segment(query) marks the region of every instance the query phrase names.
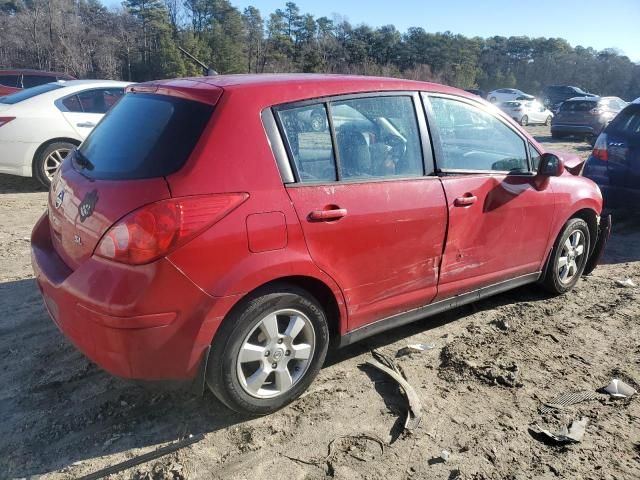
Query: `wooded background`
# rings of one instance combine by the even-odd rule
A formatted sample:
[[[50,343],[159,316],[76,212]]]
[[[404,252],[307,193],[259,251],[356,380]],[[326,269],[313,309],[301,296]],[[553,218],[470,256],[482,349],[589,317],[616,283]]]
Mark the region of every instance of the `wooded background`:
[[[364,24],[354,25],[339,16],[317,18],[301,11],[295,3],[288,2],[274,12],[264,13],[252,6],[240,11],[227,0],[126,0],[119,9],[108,9],[96,0],[0,0],[0,68],[32,68],[65,72],[80,78],[105,78],[138,81],[202,74],[202,69],[178,51],[180,45],[220,73],[319,72],[393,76],[438,82],[464,88],[480,88],[486,91],[501,87],[515,87],[537,95],[548,84],[576,85],[597,94],[618,96],[630,100],[640,96],[640,66],[613,49],[598,51],[580,46],[572,47],[565,39],[517,37],[470,38],[448,32],[428,33],[428,25],[401,32],[391,25],[374,28]]]

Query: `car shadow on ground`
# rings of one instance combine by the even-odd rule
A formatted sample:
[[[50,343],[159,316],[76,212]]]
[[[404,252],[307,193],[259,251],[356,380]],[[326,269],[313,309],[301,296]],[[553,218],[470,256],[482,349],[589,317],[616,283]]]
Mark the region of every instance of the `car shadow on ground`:
[[[46,188],[42,186],[39,182],[32,178],[4,174],[0,174],[0,194],[19,193],[24,193],[45,192]]]
[[[70,344],[57,329],[44,309],[35,283],[32,279],[0,283],[0,318],[8,319],[0,327],[0,360],[4,364],[0,374],[0,389],[5,419],[0,425],[0,477],[28,477],[62,469],[76,462],[126,451],[135,448],[146,448],[183,438],[189,434],[210,433],[245,422],[250,418],[230,411],[208,391],[201,395],[194,393],[189,386],[134,382],[112,377],[91,363]],[[355,345],[329,352],[325,368],[403,339],[461,319],[472,312],[523,301],[545,300],[546,294],[536,287],[528,287],[509,292],[474,304],[377,335]],[[386,399],[388,392],[380,391]],[[378,373],[368,372],[377,378]]]

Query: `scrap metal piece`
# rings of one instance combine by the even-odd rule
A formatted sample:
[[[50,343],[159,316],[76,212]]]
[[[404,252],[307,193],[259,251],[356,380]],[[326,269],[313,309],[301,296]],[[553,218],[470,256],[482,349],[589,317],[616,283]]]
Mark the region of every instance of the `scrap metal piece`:
[[[586,401],[595,400],[600,396],[596,392],[590,391],[579,391],[575,392],[571,392],[560,394],[548,402],[545,402],[540,409],[540,413],[545,414],[558,409]]]
[[[548,438],[558,444],[575,443],[581,442],[584,436],[588,422],[588,417],[584,417],[579,420],[573,421],[569,429],[565,426],[558,432],[552,432],[542,428],[536,424],[531,427],[531,430],[536,433],[545,435]]]
[[[634,288],[638,286],[630,279],[627,279],[623,281],[621,280],[616,280],[616,284],[621,287],[628,288]]]
[[[613,379],[608,386],[604,387],[604,391],[610,394],[612,398],[619,399],[628,398],[638,392],[635,389],[621,380],[617,379]]]
[[[380,361],[372,359],[367,360],[366,363],[385,373],[396,381],[402,388],[407,398],[409,405],[409,409],[405,423],[405,429],[409,431],[415,430],[420,424],[422,413],[422,406],[419,397],[413,388],[402,375],[393,362],[389,359],[378,352],[374,352],[378,358],[388,365],[383,365]]]

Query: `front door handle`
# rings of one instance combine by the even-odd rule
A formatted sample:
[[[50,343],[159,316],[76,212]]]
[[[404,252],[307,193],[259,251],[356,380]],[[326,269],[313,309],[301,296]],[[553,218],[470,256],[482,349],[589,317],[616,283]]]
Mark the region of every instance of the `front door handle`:
[[[464,196],[456,198],[454,202],[454,206],[459,207],[464,207],[472,205],[476,203],[477,199],[476,195],[468,194],[464,195]]]
[[[333,208],[335,209],[319,210],[315,210],[309,213],[309,219],[313,221],[324,221],[337,220],[347,215],[347,209],[341,208]]]
[[[92,128],[96,126],[96,124],[92,122],[85,122],[81,123],[77,123],[77,127],[84,128]]]

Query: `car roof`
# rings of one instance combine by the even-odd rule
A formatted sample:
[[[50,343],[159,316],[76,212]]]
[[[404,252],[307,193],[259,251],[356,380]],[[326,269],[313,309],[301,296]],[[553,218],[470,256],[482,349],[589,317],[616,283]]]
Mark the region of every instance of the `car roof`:
[[[191,88],[205,90],[216,87],[226,91],[256,91],[259,98],[269,99],[273,104],[334,95],[382,91],[425,91],[454,94],[468,98],[477,99],[475,95],[453,87],[433,83],[393,78],[367,76],[324,74],[238,74],[236,75],[219,75],[207,77],[195,77],[182,79],[151,81],[145,85],[156,85],[168,88],[177,88],[184,87],[186,83],[190,83]]]
[[[56,72],[44,71],[33,69],[4,69],[0,71],[0,75],[11,75],[22,74],[37,75],[55,77],[65,77],[70,79],[75,78],[70,75],[65,73],[60,72]]]

